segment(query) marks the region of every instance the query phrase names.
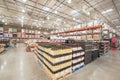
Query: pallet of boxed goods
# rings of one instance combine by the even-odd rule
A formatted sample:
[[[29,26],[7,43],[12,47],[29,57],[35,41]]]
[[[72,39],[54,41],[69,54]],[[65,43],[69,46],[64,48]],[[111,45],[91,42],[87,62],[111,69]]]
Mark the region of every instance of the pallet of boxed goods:
[[[43,69],[44,67],[46,73],[50,75],[49,76],[54,80],[57,80],[64,77],[72,72],[72,60],[71,62],[72,58],[72,49],[70,47],[66,46],[53,44],[47,43],[39,43],[39,44],[36,50],[37,51],[37,55],[38,59],[42,62],[43,66]]]
[[[110,42],[108,41],[102,41],[100,42],[99,43],[99,50],[101,55],[108,53],[108,52],[110,48]]]
[[[93,47],[92,49],[93,45],[93,42],[89,41],[86,41],[85,44],[85,64],[87,64],[91,62],[92,60],[92,51]]]
[[[71,43],[67,44],[69,43],[63,45],[65,45],[70,46],[72,49],[72,71],[73,73],[80,69],[84,66],[84,57],[85,53],[84,49],[82,45],[82,43],[77,43],[73,42],[75,43]]]
[[[99,51],[99,43],[94,41],[93,43],[92,56],[92,61],[96,59],[100,56]]]

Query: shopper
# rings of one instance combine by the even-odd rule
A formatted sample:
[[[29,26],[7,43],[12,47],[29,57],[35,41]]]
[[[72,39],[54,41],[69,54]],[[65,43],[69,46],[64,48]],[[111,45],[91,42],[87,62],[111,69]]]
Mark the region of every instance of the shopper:
[[[16,38],[13,43],[14,43],[14,47],[16,47],[17,43],[17,42]]]

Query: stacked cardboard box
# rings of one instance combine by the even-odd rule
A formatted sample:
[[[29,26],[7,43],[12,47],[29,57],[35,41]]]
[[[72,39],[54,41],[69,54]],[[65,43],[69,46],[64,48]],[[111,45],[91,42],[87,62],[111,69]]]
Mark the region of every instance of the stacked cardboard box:
[[[84,59],[85,53],[84,46],[85,48],[84,44],[85,46],[84,42],[79,41],[81,42],[77,41],[79,42],[75,41],[67,40],[67,44],[63,44],[69,46],[72,48],[72,72],[75,72],[80,69],[84,66]]]
[[[100,42],[99,43],[99,50],[101,54],[107,53],[109,51],[110,47],[110,42],[108,41],[102,41]]]
[[[97,49],[93,49],[92,52],[92,61],[98,58],[99,56],[99,50]]]
[[[35,50],[37,53],[37,55],[39,59],[42,63],[45,70],[50,76],[53,80],[59,79],[60,78],[66,75],[71,73],[72,71],[72,49],[69,47],[64,46],[63,49],[61,45],[45,44],[42,43],[42,45],[39,45]],[[48,46],[43,46],[43,45],[47,45]],[[54,49],[53,47],[54,45]]]
[[[71,48],[73,49],[72,56],[72,71],[75,72],[75,71],[80,69],[80,68],[84,66],[84,57],[85,53],[83,48],[80,46],[75,47]]]
[[[92,53],[92,60],[94,60],[98,58],[99,56],[99,43],[97,42],[93,42],[93,46]]]
[[[86,43],[85,41],[85,64],[87,64],[91,62],[92,60],[92,52],[93,46],[93,42],[91,42],[87,41]]]

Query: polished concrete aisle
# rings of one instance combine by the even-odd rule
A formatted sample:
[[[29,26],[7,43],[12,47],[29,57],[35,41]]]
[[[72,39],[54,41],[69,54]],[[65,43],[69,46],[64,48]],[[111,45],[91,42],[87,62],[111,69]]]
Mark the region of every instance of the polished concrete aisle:
[[[120,80],[120,51],[110,51],[109,54],[103,57],[101,57],[93,62],[85,66],[85,67],[71,75],[65,78],[64,80]]]
[[[25,52],[25,48],[24,44],[19,44],[17,48],[10,48],[9,50],[4,53],[0,54],[0,80],[49,80],[49,78],[47,76],[40,67],[36,61],[34,57],[33,53],[27,53]]]
[[[25,52],[25,48],[24,44],[19,44],[17,48],[10,48],[9,50],[4,53],[0,54],[0,80],[50,80],[50,79],[43,70],[42,68],[37,62],[34,57],[33,53],[27,53]],[[120,80],[120,51],[114,51],[116,52],[111,51],[109,54],[109,55],[102,57],[99,58],[93,62],[87,65],[83,68],[80,70],[69,76],[62,80]]]

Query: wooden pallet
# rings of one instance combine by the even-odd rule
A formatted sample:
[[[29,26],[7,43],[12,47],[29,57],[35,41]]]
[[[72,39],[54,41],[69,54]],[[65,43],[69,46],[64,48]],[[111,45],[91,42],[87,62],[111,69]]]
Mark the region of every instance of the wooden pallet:
[[[51,76],[52,75],[48,73],[44,67],[43,70],[51,79],[49,80],[61,80],[70,75],[71,74],[73,73],[71,72],[70,72],[58,78],[53,79]]]
[[[66,77],[71,75],[73,73],[71,72],[68,73],[62,76],[61,77],[56,79],[51,79],[54,80],[62,80]]]

